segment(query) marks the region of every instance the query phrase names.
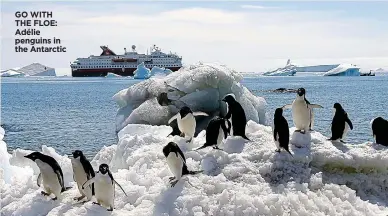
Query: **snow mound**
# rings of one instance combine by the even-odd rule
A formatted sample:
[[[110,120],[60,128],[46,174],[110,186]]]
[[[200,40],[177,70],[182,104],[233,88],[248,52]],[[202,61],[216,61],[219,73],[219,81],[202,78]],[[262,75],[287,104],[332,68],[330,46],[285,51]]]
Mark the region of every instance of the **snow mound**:
[[[226,105],[221,100],[226,95],[232,93],[244,108],[248,120],[252,120],[261,124],[266,124],[266,112],[265,110],[266,102],[263,98],[255,96],[245,87],[240,82],[243,77],[235,71],[223,65],[215,64],[205,64],[201,63],[182,67],[181,69],[162,78],[151,78],[136,84],[115,94],[113,98],[119,107],[116,118],[116,127],[118,132],[128,124],[136,124],[167,125],[169,119],[178,112],[181,107],[188,106],[194,111],[202,111],[208,113],[210,117],[198,117],[197,134],[206,127],[207,123],[214,115],[220,114],[226,114]]]
[[[205,131],[201,132],[189,145],[179,136],[165,137],[171,129],[165,126],[139,125],[139,128],[129,124],[122,131],[117,145],[103,148],[91,162],[95,170],[100,163],[108,163],[117,182],[121,184],[128,195],[127,198],[116,186],[115,208],[113,215],[227,215],[388,215],[387,176],[388,148],[374,144],[346,145],[339,146],[328,141],[326,137],[317,132],[311,132],[311,144],[303,147],[290,146],[293,158],[286,152],[276,153],[272,135],[272,128],[249,121],[247,127],[247,136],[253,141],[247,142],[239,137],[230,137],[220,146],[224,151],[208,148],[196,152],[191,150],[202,145],[205,141]],[[75,204],[74,197],[79,195],[72,178],[70,158],[58,155],[54,149],[43,146],[42,151],[56,158],[63,169],[65,177],[65,185],[74,186],[68,191],[64,192],[62,200],[53,201],[41,195],[40,190],[36,184],[37,173],[35,165],[23,157],[31,151],[17,149],[12,155],[7,153],[5,143],[0,141],[0,170],[2,174],[1,201],[1,215],[7,216],[12,215],[107,215],[106,209],[87,202],[83,204]],[[192,170],[205,170],[202,174],[184,177],[174,188],[169,188],[168,181],[171,174],[162,151],[163,146],[171,141],[176,142],[185,154],[188,168]],[[365,173],[364,167],[375,167],[379,171]],[[337,168],[333,169],[333,163],[337,164]]]
[[[325,76],[360,76],[360,68],[355,66],[356,65],[348,64],[340,64],[340,65],[323,74]]]
[[[156,66],[154,66],[151,70],[150,74],[151,73],[150,77],[151,76],[155,76],[160,77],[165,76],[173,72],[169,69],[163,68]]]
[[[146,69],[145,65],[143,61],[142,63],[138,65],[136,70],[134,72],[134,78],[137,79],[147,79],[151,76],[151,72],[147,67]]]
[[[297,66],[291,63],[290,58],[287,62],[286,66],[282,68],[279,68],[275,70],[266,72],[261,75],[268,76],[294,76],[296,74],[297,70]]]

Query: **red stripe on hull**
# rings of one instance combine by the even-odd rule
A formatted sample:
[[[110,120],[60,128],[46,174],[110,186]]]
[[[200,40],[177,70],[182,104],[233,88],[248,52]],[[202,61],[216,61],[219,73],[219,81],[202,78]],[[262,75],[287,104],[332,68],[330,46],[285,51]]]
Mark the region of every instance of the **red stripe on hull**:
[[[137,69],[135,68],[125,68],[124,72],[122,69],[123,68],[96,68],[92,69],[72,69],[72,76],[75,77],[103,77],[107,75],[109,73],[113,73],[122,76],[131,76],[135,75],[132,73]],[[170,69],[172,71],[176,71],[180,69],[180,67],[166,67],[166,69]]]

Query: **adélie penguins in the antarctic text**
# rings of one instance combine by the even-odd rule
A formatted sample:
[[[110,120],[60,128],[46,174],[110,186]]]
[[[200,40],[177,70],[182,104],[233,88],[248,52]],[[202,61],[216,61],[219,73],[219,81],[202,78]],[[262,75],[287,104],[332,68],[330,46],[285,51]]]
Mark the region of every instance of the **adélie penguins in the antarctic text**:
[[[71,160],[73,172],[73,179],[77,184],[78,189],[81,195],[80,197],[73,198],[78,201],[82,200],[85,196],[89,202],[94,194],[94,184],[91,184],[83,189],[82,188],[83,183],[92,178],[95,177],[95,172],[92,166],[85,156],[84,156],[82,151],[78,150],[74,150],[76,151],[72,152],[73,157]]]
[[[23,157],[30,159],[35,162],[39,168],[40,172],[37,179],[37,184],[40,188],[40,184],[43,179],[43,185],[44,191],[40,192],[44,195],[49,196],[54,193],[55,197],[53,200],[57,200],[57,198],[60,198],[61,193],[71,188],[71,187],[65,188],[64,183],[63,173],[61,168],[57,161],[53,157],[43,154],[39,152],[33,152],[30,154]]]
[[[250,140],[245,134],[246,127],[247,121],[244,109],[243,108],[238,101],[237,102],[233,95],[230,94],[225,96],[222,100],[223,101],[227,104],[227,113],[225,117],[225,119],[231,119],[231,123],[233,132],[233,136],[240,136],[246,140]]]
[[[195,150],[199,150],[208,147],[213,146],[214,149],[218,149],[221,150],[219,147],[224,138],[225,140],[230,132],[230,130],[231,124],[229,120],[218,116],[217,116],[211,120],[208,124],[206,130],[206,140],[205,144],[197,149]]]
[[[331,126],[331,130],[332,134],[330,139],[328,140],[337,141],[339,140],[344,143],[343,139],[345,139],[349,129],[353,130],[353,125],[350,119],[349,118],[347,113],[339,103],[335,103],[333,107],[335,111]]]
[[[190,171],[187,166],[185,157],[183,153],[177,144],[173,142],[169,142],[166,146],[163,147],[163,153],[166,158],[167,162],[168,165],[170,170],[174,176],[170,177],[170,181],[171,187],[174,187],[179,180],[185,175],[193,175],[204,172],[202,170],[200,171]]]
[[[99,167],[99,171],[97,171],[95,177],[92,178],[87,181],[82,185],[82,189],[87,188],[90,184],[94,183],[95,191],[95,197],[97,201],[98,202],[94,202],[94,204],[101,205],[107,207],[109,207],[107,211],[113,211],[114,207],[115,189],[115,185],[118,185],[125,195],[127,196],[127,195],[119,183],[116,182],[111,173],[107,164],[101,164]]]
[[[388,146],[388,120],[385,119],[381,117],[376,117],[378,118],[375,118],[370,122],[372,130],[373,138],[374,136],[375,143],[380,144],[386,146]]]
[[[178,113],[171,118],[169,119],[168,124],[170,124],[173,120],[177,120],[178,127],[181,133],[182,138],[183,137],[189,137],[189,140],[186,142],[191,142],[194,136],[196,128],[196,121],[195,116],[208,116],[208,114],[203,112],[192,112],[192,111],[189,107],[185,106],[183,107],[182,107]]]
[[[277,152],[280,152],[282,148],[283,149],[288,152],[291,156],[293,156],[291,152],[289,150],[289,128],[287,120],[284,118],[283,113],[283,109],[278,107],[275,111],[274,118],[274,124],[273,135],[275,143],[277,147]]]
[[[310,131],[313,125],[313,108],[324,108],[320,105],[316,104],[312,104],[307,100],[305,96],[306,92],[304,88],[299,88],[297,92],[296,98],[294,100],[292,104],[288,104],[284,106],[283,105],[283,109],[287,109],[291,108],[292,110],[292,115],[294,124],[296,128],[295,132],[299,132],[303,134],[307,131]]]

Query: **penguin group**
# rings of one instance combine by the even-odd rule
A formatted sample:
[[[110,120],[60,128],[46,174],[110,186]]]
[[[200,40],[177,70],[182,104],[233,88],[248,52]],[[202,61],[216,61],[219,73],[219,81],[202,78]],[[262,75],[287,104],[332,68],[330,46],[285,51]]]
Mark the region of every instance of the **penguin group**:
[[[72,152],[73,157],[71,160],[73,172],[73,179],[76,183],[81,197],[75,197],[74,200],[80,201],[86,197],[86,202],[91,200],[94,195],[97,201],[92,203],[106,207],[108,211],[113,211],[114,207],[115,185],[118,185],[127,197],[127,195],[120,184],[116,182],[107,164],[101,164],[98,171],[96,173],[94,170],[88,159],[84,156],[82,151],[78,150]],[[55,197],[51,200],[56,200],[61,197],[62,193],[72,188],[70,187],[64,187],[64,179],[63,172],[58,162],[53,157],[37,152],[33,152],[23,157],[33,160],[37,165],[40,172],[37,179],[37,184],[39,188],[43,184],[43,191],[40,193],[45,196],[49,196],[53,194]]]

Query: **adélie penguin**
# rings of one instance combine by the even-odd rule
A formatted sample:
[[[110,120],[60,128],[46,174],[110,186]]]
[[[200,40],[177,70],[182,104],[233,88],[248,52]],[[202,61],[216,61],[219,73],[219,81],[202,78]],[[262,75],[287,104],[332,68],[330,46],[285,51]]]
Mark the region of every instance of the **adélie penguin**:
[[[107,207],[109,207],[107,211],[113,211],[114,207],[115,189],[115,185],[118,185],[125,195],[127,196],[127,195],[119,183],[117,183],[109,169],[109,166],[106,164],[101,164],[99,167],[99,171],[97,171],[95,177],[92,178],[87,181],[82,185],[82,189],[84,189],[90,185],[90,184],[94,183],[95,191],[95,197],[97,201],[98,202],[93,202],[94,204],[101,205]]]
[[[351,121],[349,118],[347,113],[339,103],[335,103],[333,107],[335,111],[331,126],[331,130],[332,134],[330,139],[329,140],[335,141],[339,140],[344,143],[343,139],[345,139],[349,129],[353,130],[353,126]]]
[[[230,132],[230,130],[231,124],[229,120],[221,117],[217,116],[210,121],[206,129],[206,140],[205,144],[197,149],[196,150],[196,151],[207,147],[213,146],[214,149],[218,149],[221,150],[219,147],[224,138],[225,140]]]
[[[233,132],[233,136],[240,136],[246,140],[250,140],[245,134],[246,127],[247,121],[244,109],[243,108],[240,104],[231,94],[225,96],[222,100],[223,101],[227,104],[227,113],[225,117],[225,119],[231,119],[231,123]]]
[[[287,120],[284,118],[283,113],[283,109],[278,107],[275,111],[274,118],[274,126],[273,135],[275,143],[277,147],[277,148],[276,152],[280,152],[282,148],[283,149],[288,152],[291,156],[293,156],[291,152],[289,150],[289,128]]]
[[[296,128],[295,132],[299,132],[303,134],[307,131],[310,131],[313,125],[313,108],[324,108],[320,105],[316,104],[312,104],[307,100],[305,96],[306,92],[304,88],[300,88],[297,90],[297,94],[295,99],[292,104],[287,104],[281,108],[286,109],[291,108],[292,110],[293,121]]]
[[[388,120],[385,119],[381,117],[376,117],[378,118],[375,118],[370,122],[374,139],[375,139],[375,143],[380,144],[386,146],[388,146]]]
[[[163,153],[166,158],[167,162],[168,165],[170,170],[174,176],[170,177],[170,181],[171,187],[174,187],[179,180],[185,175],[193,175],[204,172],[202,170],[200,171],[192,171],[188,170],[185,157],[183,153],[177,144],[173,142],[169,142],[166,146],[163,147]]]
[[[92,166],[85,156],[84,156],[82,151],[76,149],[73,153],[72,151],[73,157],[71,160],[73,171],[73,178],[76,183],[77,183],[78,189],[81,195],[80,197],[74,198],[78,201],[82,200],[86,195],[86,197],[89,202],[94,194],[94,184],[89,185],[89,186],[84,189],[82,189],[82,184],[86,182],[88,180],[94,177],[95,177],[95,172]]]
[[[39,168],[40,172],[37,179],[37,184],[40,188],[40,184],[43,179],[43,185],[44,191],[41,192],[42,195],[49,196],[53,193],[56,197],[52,199],[55,200],[60,197],[61,193],[71,188],[70,186],[65,188],[64,183],[63,173],[61,168],[57,161],[53,157],[43,154],[39,152],[33,152],[30,154],[23,157],[30,159],[35,162]]]
[[[168,124],[170,124],[173,120],[177,119],[178,128],[179,128],[182,137],[189,137],[189,140],[186,142],[191,142],[194,136],[196,128],[196,121],[195,116],[208,116],[208,114],[203,112],[192,112],[192,111],[189,107],[185,106],[183,107],[182,107],[178,113],[171,118],[169,119]]]

